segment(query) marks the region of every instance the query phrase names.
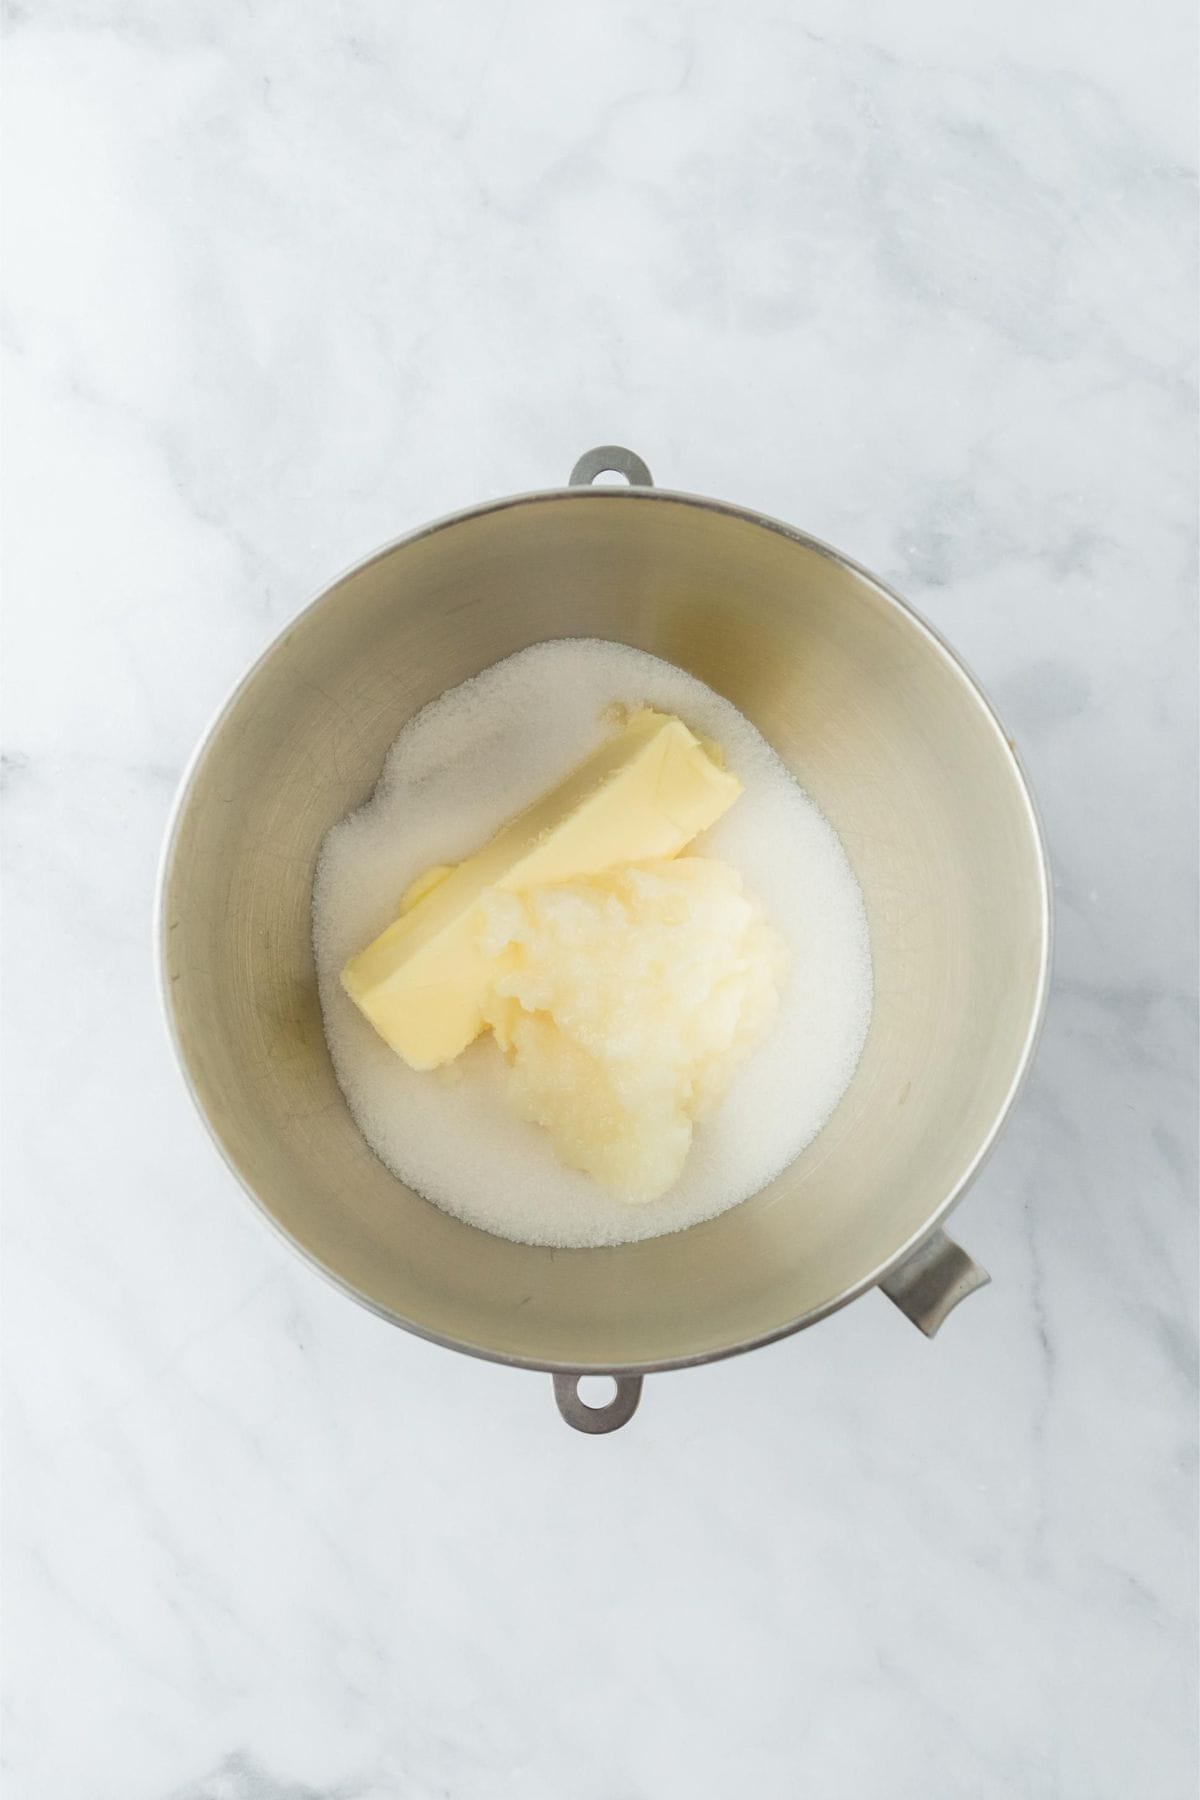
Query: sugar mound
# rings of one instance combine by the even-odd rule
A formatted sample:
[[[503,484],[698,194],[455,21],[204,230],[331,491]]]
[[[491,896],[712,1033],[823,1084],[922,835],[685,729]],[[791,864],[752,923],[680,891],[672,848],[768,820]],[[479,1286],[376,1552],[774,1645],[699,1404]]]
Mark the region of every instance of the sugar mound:
[[[667,662],[622,645],[574,638],[535,645],[441,696],[408,722],[391,748],[371,801],[328,832],[314,882],[314,944],[325,1031],[337,1077],[363,1136],[388,1168],[435,1204],[478,1227],[520,1242],[575,1248],[632,1241],[685,1228],[728,1209],[768,1183],[811,1141],[835,1108],[858,1063],[872,1010],[871,958],[861,892],[836,834],[754,727],[729,701]],[[701,737],[715,741],[746,789],[736,804],[690,851],[719,858],[737,870],[788,947],[790,964],[774,1024],[737,1075],[724,1103],[698,1124],[682,1175],[664,1196],[633,1208],[558,1160],[548,1134],[515,1113],[505,1092],[507,1072],[489,1033],[443,1071],[415,1073],[381,1040],[340,988],[340,968],[396,916],[404,890],[431,864],[461,861],[589,754],[611,732],[613,703],[677,714]]]

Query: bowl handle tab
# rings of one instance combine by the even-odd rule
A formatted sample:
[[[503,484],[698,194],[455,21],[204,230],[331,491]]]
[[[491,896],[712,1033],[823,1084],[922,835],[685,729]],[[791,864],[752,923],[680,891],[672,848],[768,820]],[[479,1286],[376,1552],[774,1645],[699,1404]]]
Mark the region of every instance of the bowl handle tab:
[[[960,1301],[989,1282],[989,1274],[941,1229],[931,1234],[879,1283],[883,1293],[928,1337],[933,1337],[950,1313]]]
[[[553,1379],[555,1399],[563,1419],[575,1429],[588,1434],[599,1434],[611,1432],[626,1424],[636,1411],[640,1399],[643,1379],[640,1375],[613,1375],[617,1391],[607,1406],[593,1407],[582,1399],[578,1390],[580,1376],[576,1374],[554,1374]]]
[[[654,486],[649,468],[642,458],[629,449],[614,445],[606,445],[589,450],[578,459],[569,478],[569,486],[590,486],[600,474],[607,472],[623,475],[630,486],[649,488]]]

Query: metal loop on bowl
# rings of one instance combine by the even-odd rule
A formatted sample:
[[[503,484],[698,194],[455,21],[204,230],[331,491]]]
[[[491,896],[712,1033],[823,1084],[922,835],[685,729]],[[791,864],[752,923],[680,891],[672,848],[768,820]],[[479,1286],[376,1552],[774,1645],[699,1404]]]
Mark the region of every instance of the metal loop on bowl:
[[[577,460],[569,479],[569,486],[591,485],[601,473],[611,472],[622,475],[631,486],[648,488],[654,485],[650,470],[642,458],[630,450],[621,446],[607,445],[588,450]]]
[[[576,1374],[555,1374],[553,1378],[555,1399],[562,1417],[575,1429],[588,1434],[600,1434],[613,1431],[627,1423],[636,1410],[640,1399],[643,1378],[639,1376],[612,1376],[616,1384],[616,1394],[606,1406],[594,1407],[583,1400],[579,1393],[579,1381],[583,1378]]]

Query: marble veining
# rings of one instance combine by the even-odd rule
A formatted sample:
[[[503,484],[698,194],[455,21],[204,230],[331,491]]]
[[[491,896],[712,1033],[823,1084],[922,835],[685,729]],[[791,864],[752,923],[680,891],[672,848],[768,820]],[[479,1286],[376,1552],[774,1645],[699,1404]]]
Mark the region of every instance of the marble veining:
[[[624,5],[283,6],[14,0],[5,43],[6,404],[4,1546],[5,1800],[787,1800],[798,1791],[866,1800],[1190,1800],[1196,1767],[1195,570],[1195,17],[1180,0],[1056,7],[1025,0]],[[251,658],[339,569],[412,526],[476,499],[561,482],[582,448],[609,440],[638,449],[663,484],[738,499],[828,538],[907,593],[983,677],[1032,773],[1054,858],[1059,928],[1055,989],[1034,1079],[954,1229],[994,1277],[929,1346],[879,1295],[755,1356],[649,1383],[638,1419],[610,1441],[577,1438],[557,1421],[546,1381],[437,1351],[348,1304],[268,1233],[211,1151],[168,1058],[148,948],[155,866],[176,780],[205,721]]]

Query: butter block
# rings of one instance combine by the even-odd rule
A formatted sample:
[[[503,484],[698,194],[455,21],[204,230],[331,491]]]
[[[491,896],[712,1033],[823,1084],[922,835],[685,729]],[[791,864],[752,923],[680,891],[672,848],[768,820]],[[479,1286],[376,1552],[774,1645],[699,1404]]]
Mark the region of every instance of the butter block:
[[[742,791],[741,782],[718,764],[681,720],[643,708],[556,787],[515,818],[471,858],[445,872],[431,870],[408,889],[408,909],[344,967],[341,980],[346,992],[388,1044],[416,1070],[440,1066],[460,1054],[485,1027],[484,1008],[491,974],[479,937],[481,897],[489,888],[511,893],[597,875],[631,862],[674,857],[724,813]]]

